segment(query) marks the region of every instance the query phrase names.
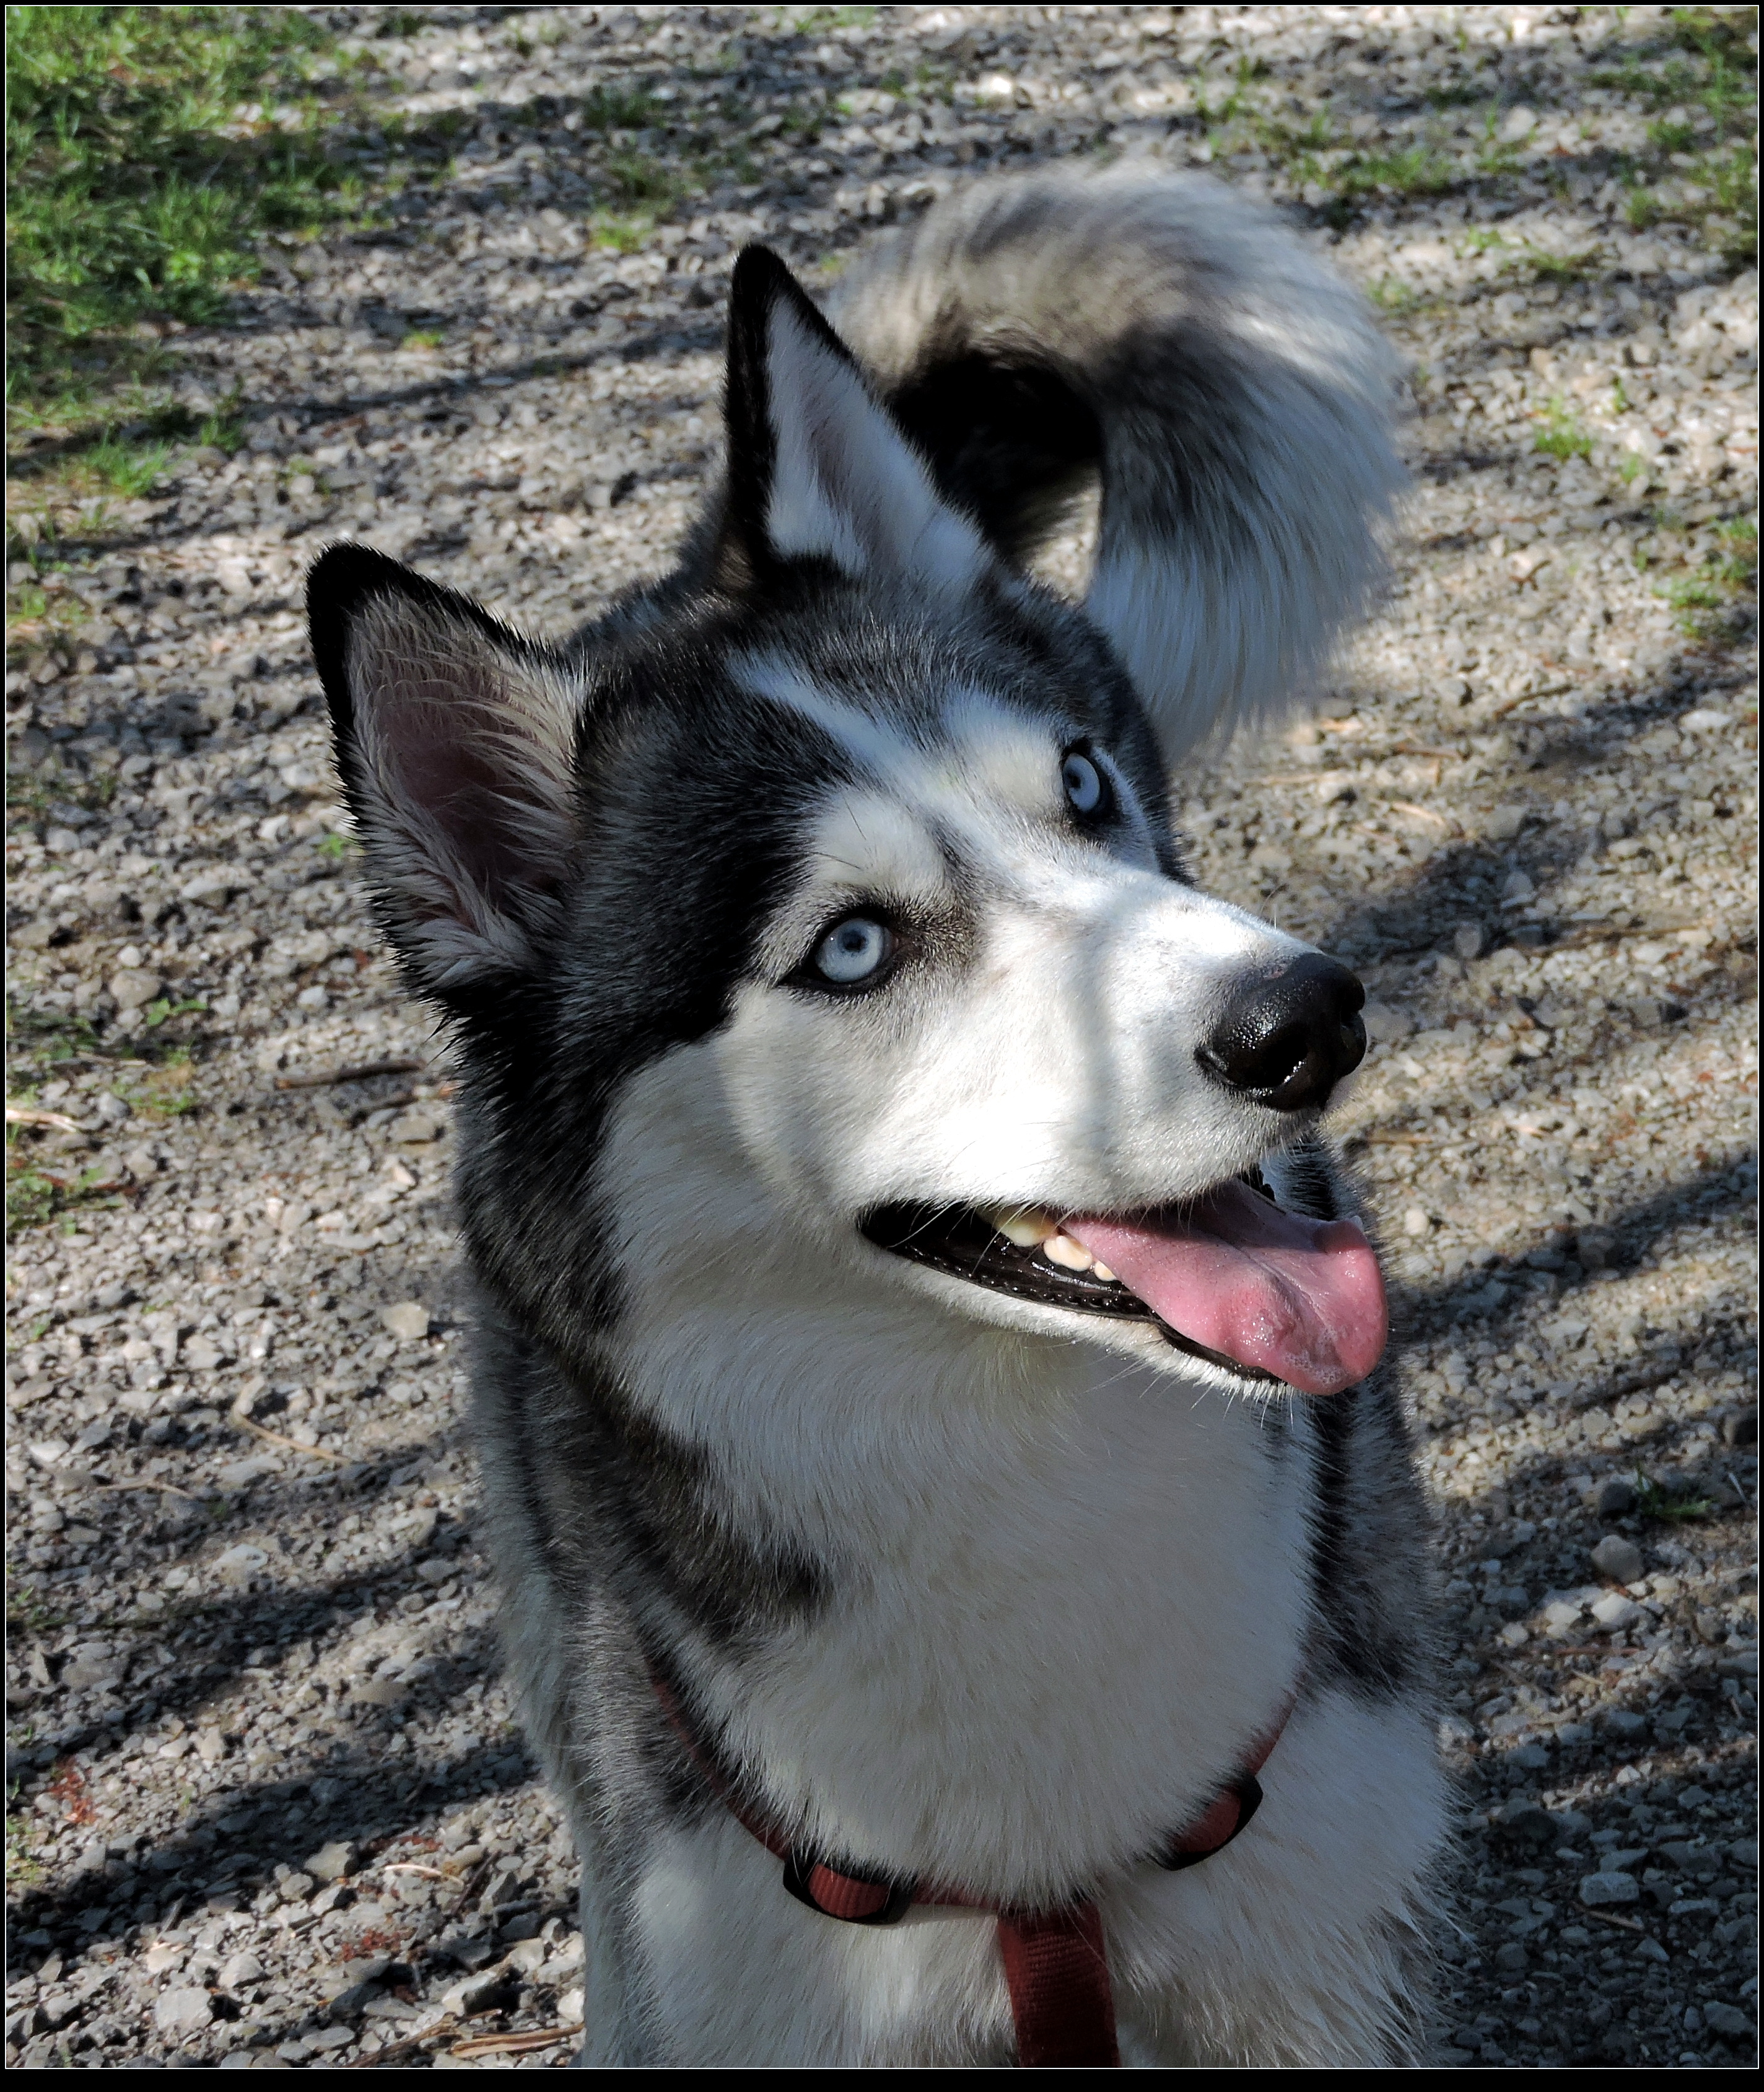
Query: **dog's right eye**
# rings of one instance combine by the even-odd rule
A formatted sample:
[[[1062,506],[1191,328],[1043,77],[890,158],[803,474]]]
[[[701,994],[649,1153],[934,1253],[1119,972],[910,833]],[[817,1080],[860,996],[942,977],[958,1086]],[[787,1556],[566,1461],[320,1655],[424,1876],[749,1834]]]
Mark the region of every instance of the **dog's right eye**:
[[[811,970],[828,984],[847,988],[874,981],[887,972],[895,955],[896,940],[893,933],[884,924],[871,918],[856,915],[843,919],[826,933],[815,949],[811,963]]]
[[[1098,765],[1080,749],[1068,750],[1061,766],[1061,783],[1069,804],[1086,821],[1098,821],[1113,811],[1113,797],[1106,779]]]

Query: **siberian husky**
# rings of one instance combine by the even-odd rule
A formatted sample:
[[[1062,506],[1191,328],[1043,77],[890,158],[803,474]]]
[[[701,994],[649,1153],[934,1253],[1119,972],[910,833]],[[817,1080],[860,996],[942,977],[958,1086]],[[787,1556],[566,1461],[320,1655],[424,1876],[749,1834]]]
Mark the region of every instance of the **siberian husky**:
[[[313,638],[367,876],[410,983],[452,1020],[460,1072],[459,1197],[480,1297],[474,1398],[512,1665],[583,1863],[586,2065],[1341,2065],[1413,2062],[1424,2014],[1430,1873],[1446,1817],[1430,1705],[1425,1516],[1386,1346],[1377,1259],[1320,1126],[1333,1089],[1364,1052],[1360,988],[1341,965],[1192,883],[1178,836],[1180,766],[1204,740],[1299,693],[1373,586],[1400,480],[1391,434],[1395,370],[1359,300],[1263,211],[1205,181],[1046,174],[972,186],[879,249],[825,317],[770,252],[739,257],[729,309],[725,473],[673,572],[564,643],[541,642],[363,547],[334,546],[310,577]],[[1027,563],[1100,480],[1098,545],[1081,607],[1032,578]]]

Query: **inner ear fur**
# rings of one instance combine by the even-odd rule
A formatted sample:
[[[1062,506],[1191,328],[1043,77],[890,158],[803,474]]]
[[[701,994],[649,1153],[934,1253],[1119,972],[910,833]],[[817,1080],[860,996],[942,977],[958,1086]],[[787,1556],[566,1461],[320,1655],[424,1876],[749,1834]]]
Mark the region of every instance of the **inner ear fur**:
[[[309,586],[315,646],[331,715],[338,767],[377,904],[414,986],[439,994],[526,968],[556,912],[556,889],[570,858],[575,832],[573,759],[577,707],[570,681],[556,657],[499,624],[475,604],[360,547],[337,547],[318,564]]]
[[[938,493],[928,465],[872,391],[859,365],[778,257],[765,248],[750,247],[739,257],[732,279],[725,407],[729,460],[715,568],[720,586],[738,591],[793,560],[824,560],[849,578],[898,583],[940,594],[969,588],[990,562],[977,526]]]

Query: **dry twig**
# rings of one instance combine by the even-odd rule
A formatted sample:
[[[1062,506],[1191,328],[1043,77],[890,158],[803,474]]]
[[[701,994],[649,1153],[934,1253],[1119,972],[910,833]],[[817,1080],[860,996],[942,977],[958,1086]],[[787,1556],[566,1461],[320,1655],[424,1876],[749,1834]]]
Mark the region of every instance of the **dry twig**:
[[[459,2023],[454,2015],[447,2015],[422,2033],[392,2042],[371,2053],[357,2057],[338,2067],[353,2069],[381,2067],[397,2063],[439,2039],[445,2038]]]
[[[188,1502],[198,1502],[203,1501],[201,1498],[178,1486],[162,1480],[150,1479],[128,1479],[116,1481],[103,1480],[88,1476],[84,1485],[91,1489],[118,1491],[154,1491],[171,1494]]]
[[[316,1446],[306,1446],[289,1437],[274,1431],[259,1424],[242,1411],[236,1403],[227,1411],[227,1420],[237,1428],[253,1434],[269,1442],[296,1453],[344,1464],[348,1464],[350,1455]]]
[[[50,1128],[84,1137],[84,1130],[67,1115],[50,1110],[15,1105],[9,1103],[6,1109],[6,1121],[8,1125],[17,1124]]]
[[[1389,802],[1389,810],[1420,821],[1424,825],[1461,838],[1466,834],[1460,824],[1451,817],[1415,802]]]
[[[1588,926],[1565,934],[1544,949],[1551,953],[1594,943],[1634,937],[1667,938],[1688,933],[1697,926],[1686,924],[1661,926],[1649,924],[1623,925],[1602,923]]]
[[[421,1073],[427,1065],[417,1057],[401,1057],[368,1063],[348,1065],[337,1069],[279,1076],[275,1080],[275,1088],[283,1092],[366,1080],[383,1075]]]
[[[452,2056],[464,2060],[501,2053],[518,2054],[542,2049],[578,2037],[582,2032],[582,2023],[574,2025],[478,2037],[456,2044],[450,2051]]]

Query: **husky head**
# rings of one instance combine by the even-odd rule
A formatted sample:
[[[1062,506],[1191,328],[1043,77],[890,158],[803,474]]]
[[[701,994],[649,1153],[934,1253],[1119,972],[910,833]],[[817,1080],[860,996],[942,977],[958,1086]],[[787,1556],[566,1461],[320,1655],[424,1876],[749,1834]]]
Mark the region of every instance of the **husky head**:
[[[412,985],[454,1019],[463,1060],[462,1201],[475,1260],[508,1308],[566,1363],[633,1331],[709,1351],[764,1302],[763,1342],[777,1342],[793,1308],[884,1341],[902,1311],[1067,1344],[1082,1338],[1226,1387],[1332,1392],[1364,1375],[1382,1348],[1384,1306],[1373,1256],[1352,1222],[1304,1217],[1276,1204],[1290,1157],[1364,1048],[1358,983],[1325,957],[1197,888],[1182,868],[1156,732],[1102,625],[1024,577],[940,487],[846,349],[775,257],[752,249],[737,265],[729,331],[727,478],[680,571],[566,648],[523,638],[461,598],[360,547],[334,547],[311,577],[313,628],[343,779],[382,917]]]

